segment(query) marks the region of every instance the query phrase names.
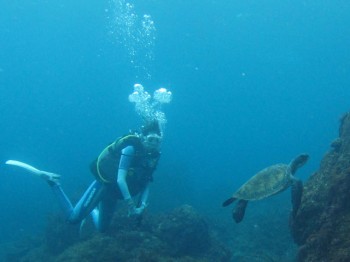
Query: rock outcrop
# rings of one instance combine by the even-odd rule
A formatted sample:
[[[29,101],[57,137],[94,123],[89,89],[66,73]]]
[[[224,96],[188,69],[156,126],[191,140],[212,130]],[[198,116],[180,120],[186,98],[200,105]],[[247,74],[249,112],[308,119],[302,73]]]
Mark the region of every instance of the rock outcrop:
[[[342,116],[339,131],[339,137],[335,139],[331,145],[331,150],[323,157],[319,170],[311,176],[309,180],[305,183],[304,192],[300,208],[295,218],[290,221],[292,235],[295,241],[299,246],[298,257],[298,261],[350,261],[350,156],[350,112]]]

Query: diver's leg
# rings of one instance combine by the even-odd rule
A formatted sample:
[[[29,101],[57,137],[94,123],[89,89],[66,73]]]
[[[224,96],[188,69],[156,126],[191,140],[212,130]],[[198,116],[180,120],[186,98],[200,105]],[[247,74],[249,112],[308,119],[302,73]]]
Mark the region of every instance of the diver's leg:
[[[114,194],[106,194],[100,202],[98,210],[96,209],[93,210],[92,215],[94,222],[96,227],[99,232],[105,232],[108,228],[109,226],[115,210],[117,199],[112,195]]]
[[[70,201],[62,189],[60,185],[57,184],[51,185],[52,189],[58,200],[60,204],[69,223],[78,223],[88,215],[89,215],[91,211],[95,208],[103,195],[106,188],[98,181],[94,181],[89,187],[86,191],[82,197],[74,208],[73,207]]]
[[[105,194],[106,188],[103,184],[97,181],[94,181],[86,191],[82,197],[78,202],[74,208],[68,220],[72,223],[76,223],[79,222],[88,216],[98,204],[101,200]]]
[[[60,184],[53,183],[49,183],[50,186],[60,206],[63,211],[65,217],[67,218],[71,215],[73,211],[73,207],[70,200],[64,192]]]

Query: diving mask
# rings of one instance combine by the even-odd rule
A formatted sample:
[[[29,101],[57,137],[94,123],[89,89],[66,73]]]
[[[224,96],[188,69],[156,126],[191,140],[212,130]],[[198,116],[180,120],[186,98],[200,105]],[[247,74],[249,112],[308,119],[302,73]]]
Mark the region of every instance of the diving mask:
[[[158,149],[160,146],[161,140],[162,142],[162,137],[157,134],[153,133],[143,136],[143,143],[145,147],[152,149]]]

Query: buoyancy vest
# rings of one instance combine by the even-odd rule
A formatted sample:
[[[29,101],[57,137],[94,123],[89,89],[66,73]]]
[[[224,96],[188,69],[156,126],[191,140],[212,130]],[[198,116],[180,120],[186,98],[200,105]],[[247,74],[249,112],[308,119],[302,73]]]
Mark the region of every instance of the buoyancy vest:
[[[146,182],[152,181],[152,174],[155,169],[160,156],[160,152],[146,153],[138,135],[130,134],[131,135],[126,135],[119,138],[114,142],[108,145],[91,165],[91,171],[99,181],[106,183],[112,183],[116,181],[116,176],[119,164],[122,149],[128,146],[133,146],[135,151],[134,155],[134,159],[128,172],[127,181],[131,195],[133,195],[140,191]],[[143,169],[143,175],[141,178],[135,175],[138,168]]]

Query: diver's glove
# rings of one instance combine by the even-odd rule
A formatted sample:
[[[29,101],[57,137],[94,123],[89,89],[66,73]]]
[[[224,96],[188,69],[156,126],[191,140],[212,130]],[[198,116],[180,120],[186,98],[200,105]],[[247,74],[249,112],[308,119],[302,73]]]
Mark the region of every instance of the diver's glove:
[[[140,216],[143,212],[147,205],[143,202],[140,207],[137,208],[131,198],[130,200],[128,200],[129,211],[128,216]]]
[[[141,207],[135,208],[135,211],[136,215],[141,215],[144,211],[147,205],[146,203],[142,202],[143,203],[139,206]]]
[[[130,198],[125,201],[127,201],[128,209],[128,215],[129,217],[132,216],[136,215],[136,207],[133,200],[131,199],[133,198]]]

